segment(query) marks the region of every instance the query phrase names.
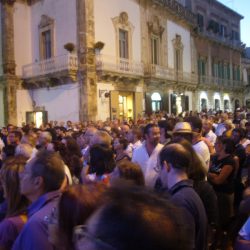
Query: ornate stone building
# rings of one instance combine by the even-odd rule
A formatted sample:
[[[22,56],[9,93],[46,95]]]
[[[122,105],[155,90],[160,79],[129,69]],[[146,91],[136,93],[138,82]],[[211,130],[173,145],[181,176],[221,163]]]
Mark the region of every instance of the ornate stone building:
[[[197,52],[198,74],[198,84],[196,92],[196,97],[197,101],[196,108],[198,110],[207,109],[232,111],[236,108],[243,105],[243,93],[244,87],[241,64],[241,54],[245,46],[240,39],[240,21],[243,17],[234,11],[228,8],[215,0],[193,0],[188,2],[189,8],[196,14],[197,20],[197,26],[195,29],[195,47]]]
[[[243,53],[242,60],[243,79],[246,85],[244,91],[245,99],[245,103],[247,108],[250,109],[250,47],[247,47]]]
[[[46,120],[72,121],[105,119],[109,118],[134,119],[140,114],[163,110],[169,113],[177,113],[187,110],[199,110],[207,108],[232,110],[239,103],[241,105],[243,86],[240,67],[242,47],[240,40],[240,15],[213,0],[178,0],[70,0],[0,0],[1,14],[1,22],[0,83],[0,126],[9,123],[20,125],[24,122],[35,121],[37,125]]]

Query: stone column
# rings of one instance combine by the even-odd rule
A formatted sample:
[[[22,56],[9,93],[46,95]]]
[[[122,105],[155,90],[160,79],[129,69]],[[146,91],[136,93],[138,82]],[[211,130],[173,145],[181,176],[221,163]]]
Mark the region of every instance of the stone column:
[[[17,123],[16,95],[17,88],[19,80],[16,76],[15,71],[16,63],[15,65],[14,46],[14,26],[13,17],[14,7],[15,0],[0,0],[1,6],[2,17],[1,22],[2,44],[2,55],[3,75],[0,79],[0,85],[2,85],[4,89],[4,93],[5,99],[4,98],[5,122],[6,124],[9,123],[16,125]]]
[[[80,121],[96,120],[97,112],[97,81],[94,44],[95,43],[94,22],[94,5],[93,0],[77,0],[76,9],[77,7],[77,30],[78,52],[79,72],[78,72],[80,88],[80,110],[79,117]]]

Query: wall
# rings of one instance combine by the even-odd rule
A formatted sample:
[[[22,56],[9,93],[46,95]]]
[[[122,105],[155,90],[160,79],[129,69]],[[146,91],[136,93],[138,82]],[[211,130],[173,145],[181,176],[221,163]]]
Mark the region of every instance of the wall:
[[[17,96],[18,104],[17,102],[18,111],[17,109],[18,119],[18,125],[25,121],[26,113],[24,113],[28,111],[32,111],[32,100],[34,100],[37,106],[44,106],[46,111],[48,111],[48,120],[66,121],[69,120],[76,122],[79,121],[79,84],[78,83],[72,84],[63,85],[59,87],[55,87],[47,89],[48,88],[43,88],[35,90],[18,90]]]
[[[170,68],[173,68],[174,66],[174,49],[172,40],[175,39],[176,35],[177,34],[181,36],[181,40],[184,47],[183,48],[183,71],[186,72],[191,72],[191,53],[190,36],[190,32],[177,24],[169,20],[167,21],[168,41],[168,64]]]
[[[30,30],[31,26],[30,13],[30,8],[31,7],[26,4],[22,4],[17,2],[14,6],[14,48],[16,67],[16,75],[21,77],[22,73],[22,66],[31,62],[32,55],[31,50],[31,34]]]
[[[4,93],[2,88],[0,88],[0,127],[4,126],[5,125],[4,122]]]
[[[76,44],[77,39],[76,32],[77,27],[76,20],[76,4],[75,0],[62,0],[58,1],[52,0],[43,0],[45,1],[40,1],[35,4],[31,6],[31,22],[32,44],[32,62],[39,59],[39,33],[38,26],[41,20],[41,15],[46,15],[54,20],[54,48],[55,48],[54,52],[55,56],[65,54],[68,52],[64,49],[64,45],[69,42]]]
[[[103,83],[99,82],[97,86],[97,120],[101,120],[105,121],[106,119],[110,117],[110,97],[106,98],[103,93],[108,92],[114,90],[114,88],[112,85],[112,84]],[[103,92],[104,90],[105,92]],[[102,95],[101,93],[102,91]]]
[[[132,60],[141,61],[141,42],[140,19],[140,12],[138,4],[133,0],[95,0],[94,10],[95,20],[95,30],[96,42],[101,41],[105,43],[105,45],[102,51],[102,54],[111,56],[116,57],[116,44],[115,29],[112,20],[112,18],[119,16],[121,12],[126,11],[128,14],[129,21],[133,24],[134,28],[132,35],[132,53],[133,57]]]
[[[3,73],[2,62],[2,34],[1,27],[0,30],[1,31],[0,34],[0,75],[4,74]],[[2,12],[1,7],[2,9],[2,4],[0,3],[0,28],[2,25],[1,23],[2,17]]]

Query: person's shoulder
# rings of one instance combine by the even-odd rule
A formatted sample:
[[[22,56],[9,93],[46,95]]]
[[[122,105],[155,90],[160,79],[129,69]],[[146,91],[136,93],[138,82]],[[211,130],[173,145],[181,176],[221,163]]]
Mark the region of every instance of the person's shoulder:
[[[133,155],[135,155],[140,154],[146,150],[145,147],[144,143],[143,143],[135,149],[134,150]]]

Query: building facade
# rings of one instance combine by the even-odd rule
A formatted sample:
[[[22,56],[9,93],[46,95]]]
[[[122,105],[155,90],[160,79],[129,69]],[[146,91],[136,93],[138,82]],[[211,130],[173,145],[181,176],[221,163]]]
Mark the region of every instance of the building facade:
[[[243,17],[237,13],[223,5],[217,1],[199,0],[191,0],[193,1],[188,1],[193,13],[195,13],[197,18],[197,26],[195,30],[196,34],[195,39],[195,46],[197,53],[198,79],[198,84],[196,92],[197,105],[196,110],[205,110],[212,109],[216,111],[221,110],[232,111],[236,108],[244,105],[243,99],[244,87],[241,64],[241,56],[244,46],[240,39],[240,21]]]
[[[34,120],[38,126],[45,120],[74,121],[116,119],[136,119],[139,114],[161,111],[177,114],[184,111],[208,109],[220,109],[233,110],[235,106],[242,105],[243,95],[243,83],[241,63],[242,44],[240,42],[240,21],[242,17],[238,14],[215,1],[197,0],[190,1],[144,0],[59,0],[1,0],[1,25],[0,80],[0,126],[9,123],[20,125]]]

